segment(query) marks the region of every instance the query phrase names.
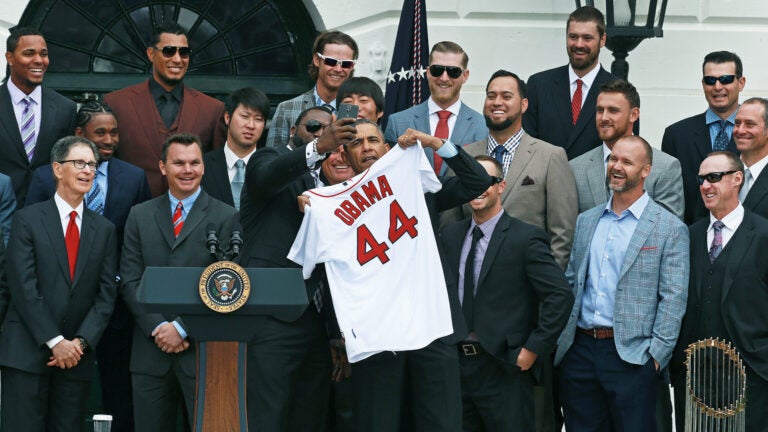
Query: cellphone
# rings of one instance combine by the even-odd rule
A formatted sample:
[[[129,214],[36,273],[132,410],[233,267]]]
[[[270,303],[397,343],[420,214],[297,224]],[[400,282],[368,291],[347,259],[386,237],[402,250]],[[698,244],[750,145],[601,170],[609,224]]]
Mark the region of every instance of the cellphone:
[[[341,103],[338,108],[337,113],[338,113],[337,118],[346,118],[357,119],[359,108],[357,105]]]

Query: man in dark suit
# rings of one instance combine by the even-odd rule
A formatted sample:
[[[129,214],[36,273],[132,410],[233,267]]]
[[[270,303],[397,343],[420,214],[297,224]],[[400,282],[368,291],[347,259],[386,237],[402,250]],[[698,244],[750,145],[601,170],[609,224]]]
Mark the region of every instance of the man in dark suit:
[[[741,153],[741,159],[745,167],[744,183],[739,193],[739,199],[745,208],[764,217],[768,218],[768,174],[764,169],[768,162],[768,100],[761,98],[750,98],[744,102],[736,113],[733,137],[737,148]]]
[[[458,43],[443,41],[434,45],[430,53],[427,78],[431,96],[425,102],[390,116],[386,125],[385,140],[392,145],[410,128],[451,142],[456,145],[461,146],[486,138],[488,133],[483,116],[460,101],[460,90],[469,77],[468,56]],[[429,147],[424,149],[437,175],[444,175],[448,167],[442,161]]]
[[[188,69],[191,54],[185,29],[176,23],[160,25],[153,30],[151,43],[146,50],[147,56],[152,65],[152,75],[147,81],[106,94],[104,99],[120,120],[122,144],[117,154],[120,158],[145,170],[153,198],[167,192],[168,185],[165,178],[158,169],[157,162],[161,155],[163,142],[170,136],[177,133],[190,133],[198,136],[204,152],[221,147],[226,137],[226,131],[223,119],[223,103],[183,84],[182,80]]]
[[[743,207],[738,201],[738,193],[743,181],[743,165],[735,154],[727,151],[719,151],[711,154],[703,161],[698,173],[701,196],[711,216],[700,220],[690,227],[690,251],[691,273],[687,306],[679,340],[673,360],[677,367],[674,376],[676,406],[685,406],[686,379],[684,366],[685,350],[689,344],[705,338],[719,337],[732,343],[746,364],[746,432],[768,431],[763,409],[768,403],[768,351],[761,341],[768,330],[765,313],[768,308],[768,254],[764,253],[768,245],[768,220]],[[684,424],[685,410],[676,410],[676,430],[686,430]]]
[[[450,295],[461,301],[469,334],[458,346],[461,367],[464,431],[499,430],[533,431],[534,383],[541,379],[541,356],[548,357],[553,350],[558,336],[565,326],[573,303],[573,294],[561,270],[553,259],[548,238],[543,229],[509,216],[502,207],[501,199],[506,185],[501,164],[492,157],[481,155],[476,158],[496,180],[487,191],[471,201],[472,217],[449,225],[442,231],[440,239],[447,264],[444,268]]]
[[[709,106],[705,112],[679,121],[666,128],[662,140],[662,150],[678,159],[681,165],[684,188],[685,206],[684,222],[689,225],[708,214],[702,201],[696,177],[701,163],[711,151],[726,150],[738,153],[733,137],[733,131],[736,112],[739,107],[739,93],[743,90],[746,80],[743,74],[742,62],[734,52],[718,51],[706,54],[702,67],[703,71],[702,86],[705,97]]]
[[[75,135],[83,137],[94,143],[99,151],[100,161],[93,184],[85,199],[88,208],[106,217],[115,225],[118,245],[118,263],[126,218],[132,206],[150,198],[150,192],[144,171],[113,156],[119,142],[118,123],[109,106],[96,101],[89,101],[82,105],[76,117]],[[133,413],[131,395],[131,380],[129,368],[131,338],[133,325],[130,314],[124,302],[119,297],[115,303],[115,309],[101,340],[96,348],[104,408],[104,412],[113,416],[112,431],[117,432],[133,430]],[[55,183],[51,166],[43,166],[34,171],[27,198],[26,205],[50,199],[55,192]]]
[[[528,81],[528,109],[523,117],[523,128],[532,136],[564,148],[570,160],[600,145],[601,141],[594,126],[596,100],[600,85],[617,78],[599,64],[599,51],[605,44],[606,39],[604,15],[594,7],[583,6],[571,13],[568,19],[566,34],[566,47],[569,58],[568,65],[537,73],[531,76]]]
[[[0,172],[11,177],[19,208],[24,204],[33,171],[38,167],[49,164],[51,148],[58,139],[71,134],[74,129],[75,103],[54,91],[41,85],[49,63],[48,49],[42,34],[31,28],[13,28],[7,40],[7,51],[5,56],[10,72],[10,77],[5,84],[0,86],[0,141],[3,145],[3,150],[0,154]]]
[[[206,238],[209,224],[226,239],[236,219],[236,209],[208,196],[199,185],[204,171],[202,148],[198,137],[188,134],[177,134],[170,137],[164,142],[159,168],[169,184],[169,192],[133,207],[127,219],[120,267],[123,283],[121,295],[135,318],[131,364],[136,431],[174,431],[176,422],[176,408],[180,397],[183,397],[191,425],[194,411],[196,360],[196,349],[178,316],[146,312],[137,301],[137,291],[146,266],[203,267],[210,265],[213,261],[206,248]]]
[[[7,257],[6,267],[11,303],[0,334],[0,365],[2,369],[2,428],[11,431],[81,431],[86,413],[88,393],[95,366],[93,350],[106,327],[113,309],[116,292],[116,240],[114,226],[106,219],[84,206],[84,197],[91,187],[98,160],[97,149],[88,140],[77,137],[65,137],[58,141],[50,152],[57,185],[55,198],[18,210],[14,218],[9,247],[14,252]]]
[[[204,163],[207,169],[203,176],[201,186],[210,196],[234,207],[239,210],[240,206],[240,197],[245,178],[245,169],[249,160],[257,148],[257,144],[263,133],[270,106],[269,100],[263,92],[253,87],[247,87],[238,90],[229,95],[225,104],[224,120],[227,126],[227,139],[224,147],[209,152],[204,155]]]
[[[16,209],[16,200],[15,195],[10,177],[4,174],[0,174],[0,228],[2,232],[0,239],[5,247],[7,244],[9,237],[13,214]]]

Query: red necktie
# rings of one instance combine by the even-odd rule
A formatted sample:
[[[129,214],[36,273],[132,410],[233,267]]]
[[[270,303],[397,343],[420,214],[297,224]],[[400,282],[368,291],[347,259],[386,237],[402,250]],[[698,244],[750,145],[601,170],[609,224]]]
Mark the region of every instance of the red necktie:
[[[72,210],[70,217],[65,236],[65,240],[70,271],[71,280],[74,280],[75,271],[80,239],[79,232],[76,222],[77,212]]]
[[[181,201],[179,201],[175,209],[172,219],[173,229],[175,237],[178,237],[183,227],[184,222],[182,217],[182,213],[183,205]]]
[[[572,107],[571,105],[572,113],[572,124],[576,124],[579,116],[582,104],[582,80],[578,79],[576,81],[577,87],[572,98]]]
[[[435,137],[447,140],[449,136],[448,118],[451,116],[451,112],[446,110],[442,110],[437,112],[438,117],[439,119],[435,131],[434,135]],[[440,173],[441,167],[443,162],[441,157],[435,152],[433,155],[434,157],[434,170],[437,175],[441,174]]]

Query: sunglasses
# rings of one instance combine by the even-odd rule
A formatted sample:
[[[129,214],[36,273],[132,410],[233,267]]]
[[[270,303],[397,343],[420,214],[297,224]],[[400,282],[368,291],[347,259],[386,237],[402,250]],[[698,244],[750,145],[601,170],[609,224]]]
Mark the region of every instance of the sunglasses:
[[[322,59],[324,64],[330,67],[334,67],[339,64],[344,69],[348,69],[352,68],[355,64],[357,60],[341,60],[331,57],[325,56],[321,53],[317,53],[317,56]]]
[[[500,183],[505,180],[501,177],[495,176],[491,176],[492,182],[492,184],[498,184]]]
[[[731,171],[719,172],[712,172],[707,174],[701,175],[697,175],[698,183],[702,186],[705,180],[711,184],[720,182],[725,175],[732,174],[738,172],[736,169]]]
[[[154,48],[161,51],[163,57],[168,58],[172,58],[178,52],[180,57],[184,59],[188,58],[191,54],[191,49],[188,47],[178,46],[180,47],[174,46],[165,46],[161,48],[156,46]]]
[[[707,85],[714,85],[718,81],[724,85],[733,83],[736,78],[736,75],[723,75],[718,77],[710,76],[703,76],[703,82]]]
[[[308,133],[314,133],[327,127],[328,125],[329,124],[324,124],[316,120],[312,119],[311,119],[306,122],[307,123],[300,124],[304,126]]]
[[[459,77],[463,72],[463,68],[456,66],[430,65],[429,67],[429,71],[432,76],[436,78],[440,78],[445,71],[451,79],[455,79]]]

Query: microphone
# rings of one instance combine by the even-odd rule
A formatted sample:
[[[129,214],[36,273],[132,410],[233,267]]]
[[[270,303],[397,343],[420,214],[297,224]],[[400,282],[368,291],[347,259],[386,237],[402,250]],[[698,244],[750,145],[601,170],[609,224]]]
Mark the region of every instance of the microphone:
[[[233,227],[230,234],[231,256],[230,258],[234,258],[239,255],[241,246],[243,245],[243,241],[241,235],[242,226],[237,222]]]
[[[207,226],[207,233],[206,246],[208,249],[210,255],[215,259],[219,259],[217,254],[219,243],[215,227],[213,223],[209,223]]]

